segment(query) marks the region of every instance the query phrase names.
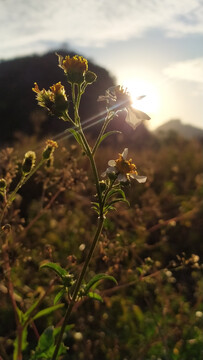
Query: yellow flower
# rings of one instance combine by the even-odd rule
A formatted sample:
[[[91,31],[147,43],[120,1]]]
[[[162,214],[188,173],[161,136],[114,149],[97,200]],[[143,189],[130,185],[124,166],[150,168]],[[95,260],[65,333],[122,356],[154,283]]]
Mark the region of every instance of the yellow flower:
[[[56,115],[60,117],[64,115],[64,114],[67,110],[68,106],[68,102],[64,86],[60,84],[62,83],[60,82],[57,83],[51,86],[49,90],[45,90],[44,88],[40,90],[37,83],[34,83],[35,87],[31,89],[37,94],[36,97],[37,100],[39,105],[48,109],[51,113]]]
[[[137,170],[136,165],[132,163],[132,159],[127,160],[128,150],[129,149],[125,148],[122,154],[119,154],[119,158],[116,160],[110,160],[108,163],[109,166],[106,171],[101,175],[103,176],[108,175],[106,176],[112,177],[116,177],[116,179],[120,182],[125,182],[130,181],[131,178],[136,180],[140,183],[142,183],[146,182],[147,177],[145,176],[139,176]]]
[[[61,67],[64,71],[67,76],[69,82],[72,83],[81,84],[84,80],[84,76],[85,74],[88,70],[88,61],[84,58],[81,56],[76,55],[72,57],[71,58],[68,54],[64,59],[63,56],[57,54],[59,61],[59,67]]]
[[[57,83],[51,86],[50,87],[52,94],[56,96],[56,95],[60,95],[59,94],[64,96],[67,99],[64,86],[60,84],[62,83],[60,82]]]

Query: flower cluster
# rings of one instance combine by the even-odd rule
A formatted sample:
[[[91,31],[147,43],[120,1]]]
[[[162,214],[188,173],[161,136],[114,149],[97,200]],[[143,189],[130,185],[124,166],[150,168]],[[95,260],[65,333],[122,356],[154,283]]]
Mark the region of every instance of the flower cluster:
[[[64,114],[67,110],[68,106],[68,102],[64,86],[60,84],[62,83],[60,82],[59,82],[49,87],[51,88],[47,90],[44,89],[40,90],[37,83],[33,84],[36,85],[31,89],[37,94],[36,97],[38,103],[41,107],[45,107],[46,108],[53,114],[60,117],[64,115]]]
[[[106,175],[110,178],[115,178],[120,182],[124,182],[122,183],[129,182],[131,178],[132,179],[136,179],[139,183],[145,183],[147,178],[146,176],[142,176],[138,175],[137,169],[135,164],[132,163],[132,159],[127,160],[128,150],[128,148],[125,148],[122,154],[119,154],[119,158],[116,160],[110,160],[108,163],[109,167],[107,169],[102,175],[102,176],[106,176]]]
[[[119,86],[113,86],[106,90],[106,94],[103,96],[99,96],[98,101],[106,101],[109,106],[112,107],[118,111],[121,110],[125,109],[127,112],[125,120],[134,130],[138,127],[137,126],[145,120],[150,120],[150,117],[145,113],[132,107],[132,101],[130,96],[126,89],[125,90],[122,86],[118,85]],[[138,100],[141,98],[143,97],[139,97]]]

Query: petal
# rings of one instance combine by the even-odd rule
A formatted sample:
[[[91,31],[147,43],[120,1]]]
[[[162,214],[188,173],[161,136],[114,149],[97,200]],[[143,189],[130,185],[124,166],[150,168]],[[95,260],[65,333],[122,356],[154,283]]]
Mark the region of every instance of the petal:
[[[131,107],[128,107],[127,110],[127,115],[125,120],[134,130],[141,124],[143,120],[150,120],[150,117],[145,113],[139,110],[135,109]]]
[[[113,165],[113,167],[116,166],[116,161],[114,160],[109,160],[108,163],[108,165],[112,167]]]
[[[127,177],[123,174],[120,173],[117,178],[117,180],[121,182],[125,182],[128,181]]]
[[[101,101],[108,101],[109,99],[109,97],[108,96],[100,95],[97,100],[98,102]]]
[[[128,148],[125,148],[122,154],[122,158],[125,160],[126,160],[128,153]]]
[[[130,174],[130,177],[137,180],[139,183],[145,183],[147,179],[147,177],[145,176],[141,176],[133,174]]]
[[[105,177],[106,175],[106,171],[102,173],[101,176],[101,177]]]
[[[115,173],[116,171],[116,167],[111,166],[107,168],[106,173]]]

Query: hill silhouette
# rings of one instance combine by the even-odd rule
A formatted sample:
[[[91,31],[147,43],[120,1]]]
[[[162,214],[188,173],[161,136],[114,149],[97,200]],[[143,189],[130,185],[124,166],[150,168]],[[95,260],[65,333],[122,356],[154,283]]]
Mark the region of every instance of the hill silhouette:
[[[1,147],[6,144],[12,144],[15,137],[15,133],[20,131],[29,135],[35,131],[41,136],[48,133],[54,134],[64,130],[68,126],[62,121],[56,121],[55,117],[50,117],[43,109],[38,106],[32,89],[34,82],[38,82],[40,90],[42,88],[48,89],[54,83],[61,81],[64,86],[69,87],[63,72],[58,66],[58,59],[54,51],[41,56],[36,55],[14,59],[0,62],[0,116],[2,126],[0,136]],[[86,92],[83,97],[80,109],[82,119],[87,119],[100,112],[100,105],[97,101],[98,96],[104,93],[107,88],[114,85],[115,81],[108,71],[101,67],[96,65],[91,61],[89,61],[89,69],[97,74],[97,80],[93,85],[88,87]],[[67,52],[58,50],[57,52],[65,56]],[[68,55],[73,56],[75,53],[68,51]]]
[[[157,128],[156,129],[154,132],[156,135],[163,136],[170,132],[174,132],[183,137],[187,139],[190,139],[195,137],[198,138],[203,138],[203,130],[201,129],[188,124],[184,124],[178,119],[172,119]]]

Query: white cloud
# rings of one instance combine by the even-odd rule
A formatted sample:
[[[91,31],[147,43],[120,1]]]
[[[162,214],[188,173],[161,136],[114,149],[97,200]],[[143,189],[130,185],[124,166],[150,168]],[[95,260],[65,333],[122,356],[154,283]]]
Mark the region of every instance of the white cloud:
[[[202,84],[203,80],[203,57],[199,58],[197,58],[174,63],[169,66],[163,71],[165,75],[166,75],[171,78],[190,81],[195,82]]]
[[[35,0],[0,0],[0,39],[1,47],[0,58],[13,55],[14,48],[18,47],[18,52],[30,50],[33,45],[34,50],[38,50],[44,46],[47,41],[62,43],[66,41],[74,45],[97,47],[112,41],[126,40],[133,37],[140,37],[152,29],[160,29],[167,36],[179,37],[191,34],[203,34],[203,4],[202,0],[186,0],[182,1],[172,0],[127,0],[123,1],[117,0],[51,0],[47,1]]]

